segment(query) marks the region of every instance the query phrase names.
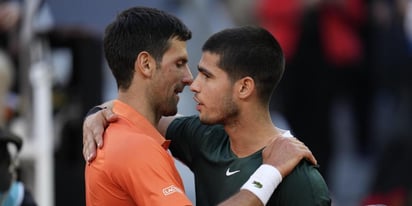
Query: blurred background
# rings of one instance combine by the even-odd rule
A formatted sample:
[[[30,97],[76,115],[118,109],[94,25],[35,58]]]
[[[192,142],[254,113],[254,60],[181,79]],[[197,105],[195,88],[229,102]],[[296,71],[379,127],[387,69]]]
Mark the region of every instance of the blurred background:
[[[204,41],[212,34],[222,29],[239,25],[255,24],[265,27],[278,39],[286,55],[286,69],[284,77],[272,98],[271,109],[275,125],[284,129],[289,129],[311,149],[320,164],[320,170],[328,185],[335,206],[350,206],[380,204],[395,206],[412,205],[412,90],[412,0],[172,0],[116,0],[0,0],[0,125],[2,130],[9,130],[23,139],[23,146],[20,152],[14,151],[18,165],[18,179],[32,195],[37,204],[42,206],[63,205],[85,205],[84,194],[84,161],[82,155],[82,122],[88,110],[99,103],[117,97],[116,85],[103,57],[102,40],[105,27],[120,11],[133,6],[151,6],[167,11],[179,17],[193,32],[193,38],[188,42],[189,64],[194,76],[201,53],[200,49]],[[196,114],[192,95],[187,87],[181,96],[179,108],[181,114]],[[193,175],[185,166],[176,162],[184,180],[187,194],[194,201]]]

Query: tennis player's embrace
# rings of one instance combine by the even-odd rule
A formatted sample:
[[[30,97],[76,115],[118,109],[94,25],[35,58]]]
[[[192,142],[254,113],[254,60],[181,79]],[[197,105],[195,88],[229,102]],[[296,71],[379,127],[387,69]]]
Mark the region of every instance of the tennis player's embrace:
[[[316,161],[306,146],[295,138],[291,137],[289,132],[277,128],[271,121],[269,110],[269,100],[284,71],[284,59],[282,50],[274,37],[263,28],[247,26],[223,30],[211,36],[203,46],[197,77],[193,80],[187,64],[186,40],[190,39],[190,32],[177,18],[155,9],[137,7],[125,11],[107,28],[104,43],[107,60],[118,85],[118,98],[108,104],[110,109],[105,109],[89,116],[84,123],[84,154],[89,162],[85,169],[87,205],[192,205],[184,194],[184,188],[167,148],[194,172],[196,187],[196,205],[300,205],[331,205],[326,184],[316,168]],[[185,117],[163,117],[177,114],[178,94],[189,84],[200,115]],[[109,121],[110,123],[104,133],[104,147],[101,135]],[[96,141],[101,149],[96,151]]]

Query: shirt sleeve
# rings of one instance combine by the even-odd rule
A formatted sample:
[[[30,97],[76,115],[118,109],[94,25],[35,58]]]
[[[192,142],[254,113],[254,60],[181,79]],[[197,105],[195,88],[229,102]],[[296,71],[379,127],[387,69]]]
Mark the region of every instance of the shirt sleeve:
[[[271,201],[276,201],[279,205],[298,206],[304,206],[308,205],[319,206],[331,206],[331,200],[328,188],[322,176],[318,171],[317,166],[312,165],[306,161],[304,159],[282,182],[275,191],[271,198],[275,197],[277,198]]]

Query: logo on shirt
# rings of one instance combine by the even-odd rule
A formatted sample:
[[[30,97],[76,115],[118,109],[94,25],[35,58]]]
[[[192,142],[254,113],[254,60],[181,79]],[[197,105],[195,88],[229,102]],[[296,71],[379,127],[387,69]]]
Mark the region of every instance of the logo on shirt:
[[[230,176],[239,172],[240,172],[240,170],[230,171],[230,168],[228,168],[226,172],[226,176]]]
[[[166,196],[170,195],[176,192],[183,193],[182,190],[174,185],[172,185],[163,189],[163,194]]]

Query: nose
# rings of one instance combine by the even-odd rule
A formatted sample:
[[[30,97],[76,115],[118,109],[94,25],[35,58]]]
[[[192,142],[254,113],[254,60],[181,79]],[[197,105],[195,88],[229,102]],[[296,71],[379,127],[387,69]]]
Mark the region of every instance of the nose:
[[[197,79],[199,78],[199,74],[194,80],[190,86],[190,90],[195,93],[198,93],[199,91],[199,87]]]
[[[182,81],[184,84],[185,85],[191,85],[193,81],[193,76],[190,70],[189,65],[188,67],[187,65],[185,74],[184,76],[182,80]]]

